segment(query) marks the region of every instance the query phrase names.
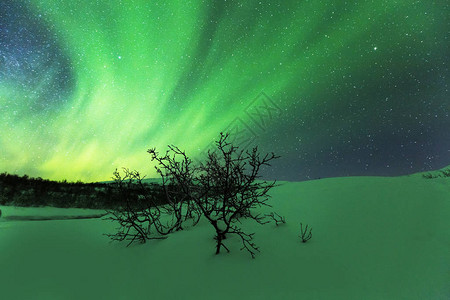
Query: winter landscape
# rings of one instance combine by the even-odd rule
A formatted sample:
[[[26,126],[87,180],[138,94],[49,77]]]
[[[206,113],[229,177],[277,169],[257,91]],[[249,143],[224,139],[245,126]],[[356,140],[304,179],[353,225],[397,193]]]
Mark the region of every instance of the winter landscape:
[[[450,255],[450,178],[442,177],[427,179],[421,173],[408,176],[392,177],[359,177],[333,178],[301,182],[283,182],[272,190],[270,203],[277,212],[285,217],[287,223],[277,226],[272,223],[263,226],[243,221],[243,227],[255,233],[255,241],[261,249],[253,260],[246,251],[239,251],[239,240],[233,236],[229,242],[230,253],[214,254],[213,231],[203,220],[195,227],[176,232],[164,240],[152,240],[143,245],[134,244],[127,248],[125,243],[112,242],[102,234],[114,231],[116,224],[100,219],[29,221],[9,219],[14,216],[79,216],[105,213],[100,210],[66,209],[46,207],[26,208],[3,206],[0,227],[0,271],[1,293],[5,299],[135,299],[139,298],[172,299],[448,299],[450,295],[449,281]],[[313,238],[305,243],[300,242],[300,222],[311,225]],[[427,174],[441,174],[436,171]]]
[[[383,0],[334,1],[324,0],[170,0],[0,0],[0,300],[150,299],[264,299],[389,300],[450,299],[450,134],[449,1]]]

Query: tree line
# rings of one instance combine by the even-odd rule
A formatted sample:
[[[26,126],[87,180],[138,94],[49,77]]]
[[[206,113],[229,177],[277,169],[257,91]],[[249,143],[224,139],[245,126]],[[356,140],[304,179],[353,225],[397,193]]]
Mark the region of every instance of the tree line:
[[[131,202],[126,205],[139,206],[141,188],[134,185],[129,185],[126,187],[119,187],[116,182],[108,183],[91,183],[59,181],[53,181],[45,179],[30,177],[26,175],[22,176],[6,173],[0,173],[0,205],[28,207],[49,206],[64,208],[80,208],[103,209],[116,209],[123,205],[123,194],[126,193],[127,197]],[[144,183],[148,193],[151,194],[156,203],[163,204],[158,201],[164,201],[163,192],[160,185],[156,183]]]

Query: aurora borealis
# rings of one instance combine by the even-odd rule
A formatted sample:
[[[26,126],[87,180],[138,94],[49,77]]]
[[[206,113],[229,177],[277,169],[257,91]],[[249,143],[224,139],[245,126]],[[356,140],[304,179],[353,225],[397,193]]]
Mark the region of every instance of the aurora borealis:
[[[450,164],[449,37],[449,4],[445,1],[281,1],[200,1],[102,0],[96,1],[36,0],[24,1],[0,0],[0,171],[46,178],[90,181],[108,180],[115,168],[126,167],[139,170],[151,177],[156,176],[146,150],[152,146],[163,152],[168,144],[175,144],[195,158],[225,129],[238,125],[243,136],[264,151],[273,151],[282,157],[270,168],[269,177],[285,180],[301,180],[320,177],[356,175],[396,175],[438,168]],[[249,108],[264,118],[264,126],[258,126],[249,113]],[[275,106],[272,114],[266,114],[260,100]]]

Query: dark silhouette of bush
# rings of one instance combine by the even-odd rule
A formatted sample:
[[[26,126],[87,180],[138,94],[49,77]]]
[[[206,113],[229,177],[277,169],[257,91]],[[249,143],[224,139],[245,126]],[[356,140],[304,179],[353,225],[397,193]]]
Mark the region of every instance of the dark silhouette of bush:
[[[286,222],[285,218],[282,216],[281,216],[274,212],[269,213],[271,214],[266,214],[266,216],[274,221],[276,226],[280,225],[281,224],[285,224]]]
[[[257,208],[264,206],[270,206],[267,202],[270,197],[268,193],[277,181],[269,182],[260,180],[259,172],[262,166],[268,166],[272,160],[278,158],[273,153],[260,156],[257,146],[250,151],[240,150],[228,142],[229,135],[221,133],[215,151],[209,151],[204,161],[194,164],[184,151],[175,146],[169,146],[169,150],[162,156],[154,149],[147,150],[152,160],[157,162],[156,169],[162,179],[166,205],[160,207],[155,204],[152,197],[147,197],[145,191],[142,195],[146,201],[146,205],[138,209],[131,206],[127,195],[123,195],[128,206],[112,212],[112,220],[118,222],[120,226],[117,233],[108,235],[114,240],[128,240],[130,245],[133,241],[144,242],[148,239],[161,238],[174,231],[183,229],[183,223],[188,220],[192,220],[194,226],[204,216],[215,231],[216,249],[216,255],[223,248],[229,252],[225,242],[229,235],[236,235],[241,239],[242,245],[241,250],[246,249],[253,258],[259,249],[252,241],[254,233],[247,233],[239,226],[241,218],[247,218],[262,224],[270,222],[269,217],[279,222],[285,222],[283,217],[278,218],[274,214],[262,215],[255,212]],[[142,181],[138,172],[125,170],[125,178],[129,184],[135,183],[139,186]],[[124,185],[123,178],[115,174],[117,185]],[[163,224],[160,219],[167,215],[171,221]]]
[[[119,223],[120,227],[117,228],[117,232],[113,234],[106,234],[110,239],[118,241],[129,241],[127,246],[136,241],[143,243],[150,239],[163,239],[169,234],[175,231],[182,230],[182,223],[189,218],[189,209],[183,214],[186,202],[172,194],[172,186],[163,180],[163,185],[155,189],[150,189],[142,182],[143,178],[139,172],[123,168],[123,175],[116,170],[114,173],[114,181],[121,197],[122,205],[113,210],[109,211],[110,215],[107,219]],[[164,215],[171,216],[171,220],[161,220]]]
[[[308,230],[308,226],[307,224],[304,230],[303,227],[302,223],[300,223],[301,237],[303,243],[305,243],[311,239],[312,237],[312,228],[309,229],[309,232]]]

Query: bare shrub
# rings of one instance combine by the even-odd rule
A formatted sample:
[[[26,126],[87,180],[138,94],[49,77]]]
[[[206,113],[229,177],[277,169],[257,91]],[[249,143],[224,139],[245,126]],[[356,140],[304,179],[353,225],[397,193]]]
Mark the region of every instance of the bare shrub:
[[[273,219],[277,225],[286,221],[275,213],[264,215],[255,212],[257,208],[264,206],[270,206],[267,202],[270,197],[268,192],[276,185],[276,181],[268,182],[260,179],[259,173],[262,166],[269,166],[272,160],[278,158],[272,153],[262,156],[256,147],[249,151],[244,151],[228,142],[229,134],[221,133],[214,151],[209,151],[204,161],[194,164],[184,151],[175,146],[170,146],[163,156],[154,149],[147,150],[152,160],[157,163],[155,167],[162,180],[162,188],[164,192],[166,205],[157,205],[149,195],[139,173],[125,169],[125,174],[122,178],[116,169],[114,175],[118,188],[127,184],[127,192],[123,195],[125,206],[118,210],[111,211],[111,219],[119,223],[120,227],[117,233],[109,236],[115,240],[124,240],[145,242],[149,238],[163,238],[168,234],[174,231],[183,229],[183,224],[189,219],[194,226],[203,216],[215,230],[216,254],[219,254],[222,248],[229,252],[225,242],[229,235],[237,235],[243,244],[241,250],[246,249],[253,258],[259,249],[253,242],[254,233],[246,233],[239,225],[242,218],[250,219],[260,224],[270,223],[269,217]],[[139,187],[144,201],[138,201],[134,206],[129,196],[130,188],[134,185]],[[166,222],[162,222],[162,216],[171,219]]]

